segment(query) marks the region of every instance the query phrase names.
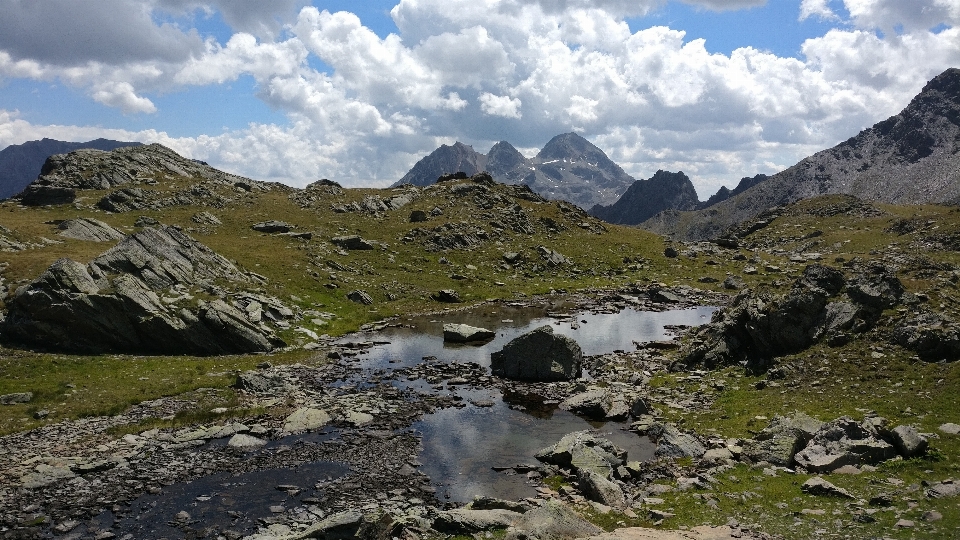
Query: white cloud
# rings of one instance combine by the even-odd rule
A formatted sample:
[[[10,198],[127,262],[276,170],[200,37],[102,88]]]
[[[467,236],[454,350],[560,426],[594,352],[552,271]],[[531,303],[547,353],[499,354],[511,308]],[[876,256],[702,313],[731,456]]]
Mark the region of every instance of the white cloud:
[[[239,174],[302,185],[321,176],[356,185],[386,185],[398,179],[415,161],[441,144],[461,140],[483,150],[504,137],[524,150],[538,147],[553,135],[575,129],[592,140],[637,177],[647,177],[659,168],[686,171],[705,198],[722,184],[789,165],[899,111],[930,77],[960,62],[960,4],[953,0],[801,0],[799,17],[833,20],[842,1],[851,20],[802,46],[802,58],[785,58],[750,47],[727,54],[710,53],[704,40],[689,40],[681,28],[654,27],[632,32],[623,17],[643,15],[664,4],[662,0],[400,0],[391,12],[399,33],[380,37],[353,14],[321,11],[298,0],[271,3],[219,0],[104,0],[122,16],[112,20],[98,2],[89,9],[101,27],[82,17],[70,35],[56,36],[58,47],[76,46],[78,50],[59,56],[34,41],[4,37],[0,21],[0,77],[62,82],[87,93],[93,100],[129,113],[158,113],[151,95],[225,83],[251,75],[259,98],[288,117],[286,126],[252,124],[245,129],[176,139],[154,132],[119,133],[111,137],[163,141],[179,151]],[[154,22],[155,13],[205,17],[218,9],[236,32],[224,43],[200,39],[194,31]],[[28,134],[87,133],[79,126],[34,126],[6,112],[0,119],[0,142],[23,142]],[[709,10],[736,9],[765,4],[763,0],[684,0]],[[147,36],[143,43],[124,44],[124,23]],[[83,42],[101,34],[116,51]],[[51,12],[51,26],[69,28],[62,16]],[[954,28],[928,31],[942,22]],[[15,14],[31,10],[17,2]]]
[[[830,0],[801,0],[799,21],[803,21],[812,17],[816,17],[823,21],[839,20],[839,16],[829,7]]]
[[[522,115],[520,108],[522,103],[520,99],[514,98],[507,96],[499,96],[486,92],[480,95],[481,109],[485,114],[507,118],[521,119]]]

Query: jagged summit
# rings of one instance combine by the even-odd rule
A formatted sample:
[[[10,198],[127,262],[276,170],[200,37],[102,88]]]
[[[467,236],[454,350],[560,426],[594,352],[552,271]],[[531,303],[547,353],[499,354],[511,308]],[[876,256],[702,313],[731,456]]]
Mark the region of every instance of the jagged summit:
[[[695,188],[689,178],[682,172],[673,173],[659,169],[650,179],[636,181],[617,202],[609,206],[596,205],[590,210],[590,214],[611,223],[630,225],[636,225],[665,210],[691,210],[697,208],[698,198]]]
[[[450,146],[444,145],[419,161],[395,186],[406,184],[425,186],[433,184],[440,175],[462,171],[470,175],[486,170],[499,182],[511,184],[526,184],[539,194],[552,199],[563,199],[588,209],[596,204],[612,204],[635,180],[600,149],[578,134],[566,133],[552,138],[533,159],[526,158],[508,142],[502,141],[494,145],[486,156],[475,151],[472,147],[459,143]]]
[[[726,200],[696,212],[671,212],[656,216],[643,224],[643,228],[680,239],[697,240],[719,236],[732,226],[755,217],[768,208],[826,194],[850,194],[866,200],[897,204],[960,203],[960,69],[951,68],[929,81],[918,95],[898,114],[880,122],[832,148],[820,152]]]

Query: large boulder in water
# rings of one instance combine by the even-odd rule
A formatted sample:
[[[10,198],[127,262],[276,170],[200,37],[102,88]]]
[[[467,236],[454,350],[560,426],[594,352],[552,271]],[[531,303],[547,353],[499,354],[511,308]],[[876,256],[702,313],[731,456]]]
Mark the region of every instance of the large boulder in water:
[[[86,265],[67,259],[58,260],[33,282],[17,290],[7,301],[8,314],[0,329],[5,339],[55,350],[85,353],[178,354],[207,355],[269,351],[283,344],[267,330],[250,322],[245,314],[222,298],[198,300],[195,294],[225,294],[214,283],[225,280],[235,285],[246,283],[249,279],[228,260],[185,234],[176,226],[145,229],[130,236]]]
[[[491,368],[494,375],[511,379],[538,381],[557,381],[568,380],[580,377],[582,372],[582,350],[574,340],[568,337],[554,334],[552,326],[546,325],[514,339],[500,350],[491,355]]]

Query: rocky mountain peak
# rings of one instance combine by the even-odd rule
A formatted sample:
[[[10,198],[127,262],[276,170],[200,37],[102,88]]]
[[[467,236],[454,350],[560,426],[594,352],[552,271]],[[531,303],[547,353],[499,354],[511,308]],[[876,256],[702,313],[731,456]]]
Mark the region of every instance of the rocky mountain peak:
[[[611,223],[631,225],[638,224],[665,210],[691,210],[696,208],[699,202],[696,191],[690,179],[681,171],[676,173],[658,170],[651,178],[634,182],[617,202],[609,206],[596,205],[590,210],[591,214]]]
[[[609,161],[609,159],[602,150],[581,136],[575,133],[565,133],[557,136],[550,140],[538,154],[537,158],[544,161],[548,160],[565,159],[571,161],[586,161],[590,162]]]
[[[487,168],[490,173],[496,175],[505,173],[527,162],[527,159],[512,145],[506,141],[500,141],[492,147],[487,156]]]
[[[486,169],[487,157],[483,154],[477,152],[469,145],[458,141],[451,145],[442,145],[430,154],[417,162],[411,170],[394,185],[410,184],[420,186],[428,186],[436,182],[437,178],[445,174],[461,172],[471,176]]]

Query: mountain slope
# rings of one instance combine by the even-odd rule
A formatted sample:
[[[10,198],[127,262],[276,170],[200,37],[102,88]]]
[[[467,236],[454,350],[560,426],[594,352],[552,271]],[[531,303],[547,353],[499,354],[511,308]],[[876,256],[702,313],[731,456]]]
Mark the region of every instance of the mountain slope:
[[[646,229],[680,239],[696,240],[720,236],[731,226],[750,219],[771,207],[826,194],[849,194],[868,200],[897,204],[960,203],[960,69],[951,68],[930,81],[901,113],[879,123],[833,148],[822,151],[726,200],[696,212],[667,212],[654,217],[641,225]]]
[[[432,185],[440,175],[461,171],[471,175],[486,169],[498,182],[510,184],[526,184],[539,194],[552,199],[563,199],[587,209],[597,204],[612,204],[636,181],[600,149],[579,135],[568,133],[556,136],[548,142],[535,158],[527,159],[508,142],[500,141],[486,155],[475,152],[471,147],[458,142],[452,146],[444,145],[418,162],[395,186],[410,184],[421,186]]]
[[[45,138],[38,141],[30,141],[17,145],[11,145],[0,151],[0,199],[8,198],[20,192],[36,178],[47,158],[52,155],[65,153],[85,148],[108,151],[127,146],[136,146],[142,144],[137,142],[125,142],[110,140],[102,138],[86,142],[68,142]]]
[[[609,206],[596,205],[590,210],[590,214],[610,223],[629,225],[637,225],[664,210],[694,210],[699,202],[695,188],[689,178],[682,172],[673,173],[659,170],[649,179],[636,181],[617,202]]]

